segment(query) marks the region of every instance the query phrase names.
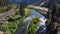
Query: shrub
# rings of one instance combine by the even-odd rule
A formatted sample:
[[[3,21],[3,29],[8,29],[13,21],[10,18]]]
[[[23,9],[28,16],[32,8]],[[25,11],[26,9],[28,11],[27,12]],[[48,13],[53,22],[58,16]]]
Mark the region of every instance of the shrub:
[[[11,34],[11,32],[9,31],[5,31],[4,34]]]
[[[8,8],[2,8],[1,10],[0,8],[0,13],[3,13],[8,11],[10,9]]]
[[[46,22],[46,26],[48,26],[50,24],[50,20],[47,20]]]
[[[33,18],[31,21],[31,22],[28,29],[28,34],[36,34],[36,28],[38,24],[39,20],[39,18]]]
[[[9,30],[9,26],[7,25],[3,25],[2,23],[1,27],[1,31],[6,32],[4,31]]]

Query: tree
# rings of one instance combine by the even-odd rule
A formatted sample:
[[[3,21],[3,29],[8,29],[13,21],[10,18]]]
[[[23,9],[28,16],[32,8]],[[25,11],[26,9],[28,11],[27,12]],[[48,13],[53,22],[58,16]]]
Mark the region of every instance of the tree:
[[[11,32],[9,31],[5,31],[4,34],[11,34]]]
[[[1,28],[1,30],[5,32],[7,30],[9,30],[9,26],[7,25],[2,25]]]
[[[31,21],[31,22],[28,29],[28,34],[36,34],[36,28],[38,24],[39,20],[39,18],[33,18]]]

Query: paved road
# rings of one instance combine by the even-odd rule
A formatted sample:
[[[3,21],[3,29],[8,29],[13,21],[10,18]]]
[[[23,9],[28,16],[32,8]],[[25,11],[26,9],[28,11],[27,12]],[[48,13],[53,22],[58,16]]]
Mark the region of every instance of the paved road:
[[[42,10],[46,12],[48,12],[48,8],[42,7],[35,6],[31,5],[27,6],[30,8]]]
[[[21,24],[19,24],[19,27],[17,28],[17,30],[15,34],[26,34],[27,30],[28,30],[28,27],[32,18],[35,18],[35,17],[41,18],[40,21],[43,20],[45,17],[34,10],[32,10],[30,16],[28,16],[25,20],[23,20],[23,22]],[[40,26],[40,24],[39,25],[37,28]],[[39,22],[39,23],[41,23]],[[44,23],[45,24],[45,23]],[[37,30],[38,30],[38,29]]]
[[[0,15],[0,23],[2,19],[3,20],[4,19],[14,11],[16,10],[13,10],[17,7],[15,7],[13,8],[7,12],[6,12],[2,15]]]
[[[24,20],[23,21],[23,22],[19,24],[19,25],[16,32],[14,33],[17,34],[26,34],[27,30],[27,26],[31,19],[29,17]]]
[[[47,1],[45,0],[35,0],[35,2],[31,2],[30,6],[31,5],[39,6],[42,2]]]
[[[39,18],[41,18],[41,15],[38,15],[37,13],[34,13],[34,9],[31,14],[30,17],[27,17],[23,22],[22,24],[20,24],[17,30],[16,34],[25,34],[27,29],[27,26],[29,23],[32,17],[35,17],[38,16]],[[41,33],[42,34],[41,30],[43,31],[44,30],[45,30],[45,22],[46,20],[44,20],[45,18],[43,19],[43,16],[42,19],[40,20],[40,23],[39,26],[37,28],[38,29],[37,34],[40,34]],[[41,28],[43,28],[41,29]],[[39,7],[38,7],[39,8]],[[32,14],[33,14],[33,15]],[[36,14],[36,15],[35,14]],[[40,16],[40,17],[39,16]],[[42,27],[41,26],[42,26]],[[42,30],[43,29],[43,30]]]
[[[52,0],[47,0],[44,4],[44,5],[41,6],[44,7],[50,8]],[[57,4],[60,4],[60,0],[55,0],[59,3]]]

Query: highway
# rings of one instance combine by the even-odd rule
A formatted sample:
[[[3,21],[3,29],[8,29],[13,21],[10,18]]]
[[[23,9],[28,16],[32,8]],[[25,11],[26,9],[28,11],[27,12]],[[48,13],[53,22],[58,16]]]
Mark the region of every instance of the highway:
[[[6,17],[9,15],[14,11],[14,9],[17,8],[15,7],[8,11],[8,12],[5,12],[3,15],[0,16],[0,22]],[[33,1],[36,1],[36,2],[33,3],[31,2],[31,5],[34,5],[37,4],[37,5],[40,5],[40,6],[43,5],[46,2],[46,0],[43,0],[41,1],[41,0],[37,1],[36,0]],[[43,7],[31,6],[32,8],[35,8],[35,9],[40,9],[40,10],[48,11],[48,9]],[[41,5],[40,4],[41,4]]]
[[[15,7],[10,10],[6,12],[1,15],[0,16],[0,22],[8,16],[13,12],[14,12],[16,7]],[[43,7],[39,7],[31,5],[28,6],[31,7],[35,9],[40,9],[41,10],[48,11],[48,8]]]
[[[17,30],[15,34],[25,34],[27,31],[28,30],[28,27],[32,18],[35,18],[36,16],[40,18],[42,18],[42,15],[38,15],[38,13],[36,14],[36,12],[35,12],[35,15],[34,15],[33,11],[34,12],[34,10],[32,11],[32,14],[28,17],[22,23],[19,24],[19,27],[17,28]],[[16,11],[14,10],[16,7],[15,7],[10,10],[8,12],[5,12],[3,15],[0,16],[0,22],[1,22],[1,20],[2,20],[7,17],[7,16],[10,15],[13,11]],[[39,4],[42,3],[41,5],[44,4],[42,3],[45,0],[39,1]],[[37,7],[38,8],[40,9],[40,7]],[[37,2],[36,2],[37,3]],[[35,5],[35,4],[34,4]],[[38,5],[38,4],[37,5]],[[31,6],[32,7],[32,6]],[[35,6],[36,7],[36,6]],[[41,8],[42,9],[42,8]],[[34,16],[35,16],[35,17]],[[44,18],[44,17],[43,17]],[[37,28],[38,28],[38,27]]]
[[[37,25],[37,30],[36,34],[43,34],[45,33],[42,31],[46,30],[45,24],[46,20],[45,17],[38,13],[34,10],[32,10],[32,12],[29,17],[28,17],[24,20],[22,21],[24,22],[20,23],[18,28],[17,29],[16,33],[14,34],[26,34],[30,23],[31,19],[36,17],[40,18],[40,21],[38,27]],[[51,3],[52,0],[47,0],[49,1],[44,0],[40,0],[37,2],[36,0],[35,3],[31,3],[31,5],[29,5],[30,8],[43,10],[47,12],[49,7],[50,7]],[[7,12],[6,12],[2,15],[0,17],[0,22],[8,16],[14,11],[15,11],[15,8],[17,7],[15,7],[13,8]],[[47,7],[47,8],[46,9],[46,7]],[[41,28],[42,28],[42,29],[41,30]],[[43,32],[44,33],[42,33],[42,32]]]
[[[44,16],[38,13],[39,13],[32,9],[31,14],[25,20],[23,20],[23,22],[19,24],[18,28],[17,28],[17,30],[15,34],[26,34],[28,30],[29,24],[30,24],[32,18],[35,18],[37,17],[40,18],[40,21],[42,21],[42,22],[39,22],[40,23],[39,26],[37,27],[37,31],[41,25],[45,25],[45,22],[46,20],[42,20],[46,18]],[[41,23],[43,23],[43,24],[41,24]],[[45,21],[43,22],[43,21]],[[41,25],[40,25],[41,24]]]
[[[41,7],[30,5],[28,7],[33,9],[37,9],[42,10],[46,12],[48,12],[48,8],[44,7]]]
[[[16,6],[14,7],[10,10],[6,12],[1,15],[0,16],[0,22],[8,16],[14,11],[15,11]]]
[[[38,6],[43,2],[47,0],[45,0],[34,0],[29,4],[31,5]]]

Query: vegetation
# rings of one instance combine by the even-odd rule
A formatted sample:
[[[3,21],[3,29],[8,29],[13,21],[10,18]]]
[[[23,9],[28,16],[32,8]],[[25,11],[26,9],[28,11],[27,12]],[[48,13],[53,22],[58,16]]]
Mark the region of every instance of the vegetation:
[[[31,21],[31,22],[28,29],[28,34],[36,34],[36,27],[38,26],[39,18],[33,18]]]
[[[0,8],[0,13],[3,13],[8,11],[10,9],[6,7],[2,8]]]
[[[8,16],[9,20],[8,18],[7,23],[3,22],[5,23],[0,23],[0,31],[3,31],[4,33],[5,34],[12,34],[16,31],[15,30],[20,22],[24,20],[26,17],[30,15],[30,10],[25,12],[25,15],[24,16],[20,16],[19,13],[19,11],[17,9],[15,12]],[[17,17],[17,15],[18,15],[18,16]]]
[[[11,9],[13,5],[12,4],[12,3],[6,1],[8,0],[0,0],[0,13],[2,13],[6,12]]]
[[[6,1],[8,0],[0,0],[0,7],[2,7],[7,6],[13,4],[11,3]]]
[[[48,26],[50,24],[50,20],[47,20],[46,22],[46,26]]]
[[[25,9],[26,13],[25,11],[25,17],[24,15],[25,18],[29,16],[31,12],[31,9]]]
[[[25,8],[25,12],[21,12],[17,10],[13,13],[11,15],[8,16],[9,19],[7,20],[7,22],[0,23],[0,31],[4,32],[4,34],[13,34],[15,31],[17,27],[20,24],[21,21],[23,21],[24,19],[30,15],[31,12],[30,12],[31,10],[30,9],[27,9]],[[39,18],[34,18],[31,21],[30,25],[29,25],[29,28],[28,28],[28,34],[36,34],[36,28],[38,26]],[[11,5],[11,3],[8,2],[6,0],[0,0],[0,13],[3,13],[6,12],[12,8],[12,6],[11,7],[7,5]],[[47,25],[49,25],[50,22],[49,20],[47,21]],[[20,16],[19,12],[21,13],[21,15],[23,15],[23,16]],[[44,15],[46,15],[44,14]],[[17,15],[19,15],[17,16]],[[24,6],[23,7],[24,7]],[[23,10],[24,11],[24,10]],[[23,14],[24,14],[24,15]]]

